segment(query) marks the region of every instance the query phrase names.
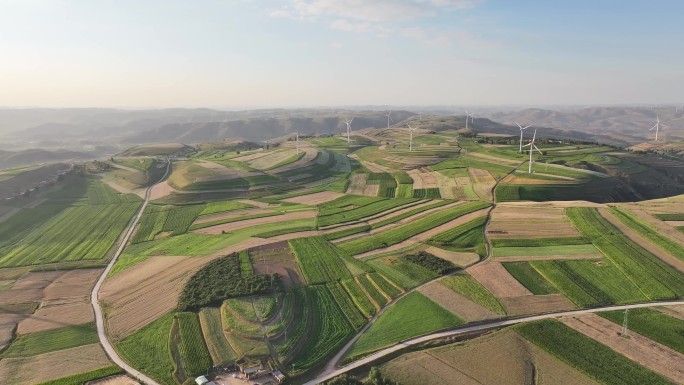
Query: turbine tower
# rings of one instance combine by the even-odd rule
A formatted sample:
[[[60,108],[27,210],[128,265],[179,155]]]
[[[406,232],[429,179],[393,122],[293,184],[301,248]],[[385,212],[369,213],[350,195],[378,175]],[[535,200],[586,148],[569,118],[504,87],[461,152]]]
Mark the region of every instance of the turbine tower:
[[[466,131],[468,128],[468,120],[470,117],[472,122],[472,113],[471,113],[466,110],[464,110],[466,114]]]
[[[298,155],[300,151],[299,150],[299,139],[298,130],[296,133],[296,154]]]
[[[389,130],[390,126],[390,122],[392,121],[391,116],[391,114],[392,110],[389,110],[387,115],[385,115],[387,118],[387,127]]]
[[[409,150],[411,153],[412,149],[412,143],[413,131],[414,131],[417,129],[412,127],[407,122],[407,126],[409,129],[410,135]]]
[[[528,173],[532,173],[532,167],[533,161],[532,159],[533,151],[536,150],[542,155],[544,154],[539,150],[535,144],[536,136],[536,130],[537,132],[536,128],[532,139],[527,145],[523,146],[526,147],[530,146],[529,152],[530,156],[529,160],[529,164]]]
[[[530,125],[523,127],[519,124],[516,121],[516,125],[520,128],[520,140],[519,145],[520,143],[519,149],[519,153],[522,153],[522,148],[523,134],[523,130],[527,129],[528,128],[532,126]]]
[[[659,116],[657,113],[657,119],[656,124],[648,131],[656,130],[655,141],[658,141],[658,137],[659,129],[662,127],[668,127],[665,125],[660,123]]]
[[[352,130],[351,129],[351,124],[354,118],[353,116],[350,120],[348,117],[345,120],[345,121],[347,128],[347,133],[348,145],[350,142],[350,138]]]

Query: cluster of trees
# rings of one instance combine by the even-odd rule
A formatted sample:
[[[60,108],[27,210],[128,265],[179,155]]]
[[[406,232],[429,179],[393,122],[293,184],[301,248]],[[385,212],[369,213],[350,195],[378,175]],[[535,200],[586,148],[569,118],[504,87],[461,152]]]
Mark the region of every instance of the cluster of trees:
[[[455,270],[457,267],[450,262],[437,257],[422,250],[419,254],[407,255],[404,258],[408,261],[426,268],[440,275],[446,274]]]
[[[192,276],[180,295],[178,308],[181,312],[220,302],[229,298],[270,292],[279,288],[279,278],[277,274],[270,275],[262,274],[257,275],[245,274],[241,272],[239,255],[234,253],[209,263]]]

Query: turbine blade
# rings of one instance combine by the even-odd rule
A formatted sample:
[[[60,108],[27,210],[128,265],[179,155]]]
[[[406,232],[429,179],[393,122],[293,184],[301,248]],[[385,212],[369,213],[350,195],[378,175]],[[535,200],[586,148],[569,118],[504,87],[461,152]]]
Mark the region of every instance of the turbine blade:
[[[536,145],[533,145],[534,149],[538,151],[542,156],[543,154],[541,151],[541,150],[538,149]]]
[[[533,125],[530,125],[526,126],[522,128],[523,130],[531,127]]]
[[[520,124],[516,122],[515,124],[521,129],[519,130],[523,130],[523,128]]]

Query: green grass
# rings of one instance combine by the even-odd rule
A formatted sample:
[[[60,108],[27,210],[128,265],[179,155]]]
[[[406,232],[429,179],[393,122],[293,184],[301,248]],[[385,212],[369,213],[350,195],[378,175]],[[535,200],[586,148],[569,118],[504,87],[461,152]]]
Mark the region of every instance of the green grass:
[[[379,248],[387,247],[401,242],[414,236],[455,219],[461,216],[484,208],[490,205],[483,202],[468,202],[448,210],[444,210],[416,220],[410,223],[392,228],[386,231],[370,236],[352,240],[339,244],[340,248],[352,255],[358,254]]]
[[[31,356],[64,349],[90,344],[97,343],[98,339],[94,324],[90,323],[89,324],[75,325],[18,336],[12,343],[7,350],[4,351],[1,356],[6,358],[11,357],[22,357]]]
[[[335,246],[321,237],[312,237],[290,240],[289,242],[297,261],[308,284],[317,284],[335,281],[351,277],[351,274],[346,265],[344,253]]]
[[[393,344],[436,331],[460,325],[465,322],[418,292],[412,292],[401,299],[378,318],[353,346],[348,354],[348,358],[358,358]]]
[[[660,232],[656,227],[644,220],[638,217],[626,209],[618,207],[609,208],[610,212],[615,215],[618,219],[641,235],[672,255],[681,259],[684,260],[684,246],[669,238]]]
[[[630,332],[635,332],[684,354],[684,320],[669,316],[653,309],[642,308],[628,310],[627,321],[628,328]],[[622,325],[624,318],[624,311],[607,312],[597,314],[616,323]]]
[[[200,326],[197,314],[188,312],[183,312],[175,314],[175,319],[179,326],[179,333],[180,337],[179,350],[185,372],[189,377],[193,378],[202,374],[206,374],[209,369],[212,365],[212,361],[204,340]]]
[[[238,358],[236,353],[231,347],[225,337],[222,326],[221,315],[220,309],[215,307],[209,308],[202,308],[199,313],[200,322],[204,339],[211,357],[214,364],[222,365],[232,363]]]
[[[504,268],[518,281],[531,292],[536,295],[540,295],[555,294],[559,291],[549,282],[528,262],[513,262],[511,263],[503,263]]]
[[[172,375],[174,368],[169,347],[169,337],[171,328],[173,321],[173,313],[169,313],[123,339],[115,343],[115,347],[124,360],[137,369],[145,373],[165,385],[176,385]]]
[[[521,324],[515,327],[516,331],[532,342],[569,365],[586,374],[590,377],[604,384],[611,385],[642,385],[671,384],[667,380],[643,367],[596,341],[591,339],[555,320],[547,320]]]
[[[113,365],[83,373],[76,374],[49,381],[43,382],[37,385],[82,385],[91,381],[123,373],[123,369],[117,366]]]
[[[199,215],[206,215],[237,210],[242,209],[253,207],[247,204],[233,200],[228,201],[210,202],[206,206]]]
[[[591,244],[587,244],[583,245],[573,245],[551,246],[527,247],[495,247],[493,250],[493,257],[516,256],[541,256],[564,255],[596,255],[601,253]]]
[[[439,282],[446,287],[460,294],[474,302],[498,314],[507,314],[504,308],[497,298],[482,285],[469,275],[463,274],[458,274],[442,278]]]

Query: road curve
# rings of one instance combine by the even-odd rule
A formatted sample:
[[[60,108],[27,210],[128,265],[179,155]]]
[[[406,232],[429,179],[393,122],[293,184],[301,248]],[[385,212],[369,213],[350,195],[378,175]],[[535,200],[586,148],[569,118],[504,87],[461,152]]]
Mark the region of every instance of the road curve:
[[[143,213],[149,201],[150,191],[154,184],[146,189],[144,201],[134,218],[125,231],[125,235],[112,258],[103,272],[97,281],[91,293],[91,304],[93,308],[95,316],[98,337],[101,345],[110,359],[117,365],[123,369],[130,375],[145,384],[150,385],[160,385],[155,381],[129,365],[122,359],[119,356],[108,339],[105,330],[102,310],[98,300],[99,291],[103,283],[109,272],[123,251]],[[166,179],[171,169],[171,163],[169,160],[166,172],[158,183]]]
[[[304,385],[314,385],[350,371],[359,367],[373,362],[383,357],[409,346],[420,344],[435,339],[447,337],[513,325],[521,323],[553,318],[564,316],[569,316],[608,311],[623,310],[659,306],[684,305],[684,301],[668,301],[644,303],[625,305],[608,306],[597,308],[567,311],[537,315],[513,319],[489,322],[490,323],[462,327],[435,333],[405,341],[384,349],[353,363],[331,372],[327,371],[321,374],[316,378],[305,383]]]

